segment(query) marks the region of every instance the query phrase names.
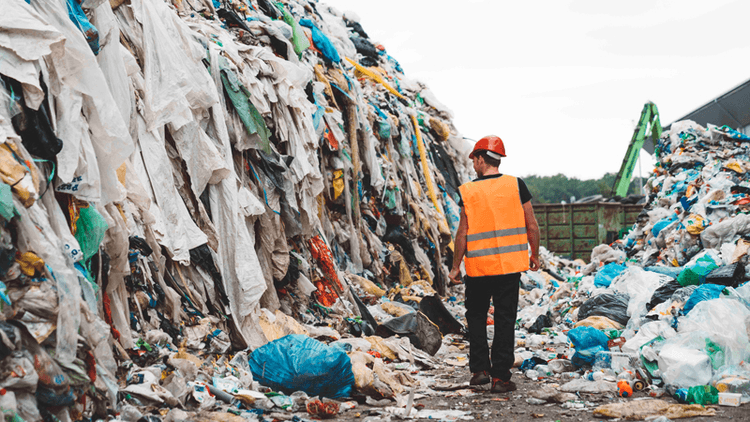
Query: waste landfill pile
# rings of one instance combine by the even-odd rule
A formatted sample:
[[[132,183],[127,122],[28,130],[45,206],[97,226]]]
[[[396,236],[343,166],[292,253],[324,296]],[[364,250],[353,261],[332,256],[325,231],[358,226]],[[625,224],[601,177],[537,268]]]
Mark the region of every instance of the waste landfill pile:
[[[340,416],[385,418],[473,419],[475,410],[429,409],[418,401],[427,398],[469,397],[478,393],[454,379],[468,373],[462,286],[448,288],[447,277],[459,215],[458,185],[471,179],[467,147],[448,110],[424,84],[408,78],[382,45],[369,38],[355,15],[309,0],[8,0],[0,15],[0,334],[0,403],[5,421],[193,421],[302,420]],[[595,409],[597,415],[628,418],[710,415],[714,411],[694,404],[738,404],[749,400],[748,335],[750,288],[746,284],[749,185],[744,176],[750,168],[746,137],[727,128],[708,128],[677,122],[658,144],[659,166],[647,185],[651,192],[644,213],[626,239],[594,249],[590,263],[571,261],[543,251],[543,270],[523,275],[517,336],[519,370],[540,385],[527,400],[532,404],[555,402],[571,409],[590,408],[597,395],[671,394],[689,405],[653,399],[625,409],[612,402]]]
[[[0,193],[1,237],[0,404],[6,420],[188,420],[205,411],[201,419],[224,420],[242,414],[245,420],[294,409],[309,415],[331,415],[351,408],[356,402],[329,402],[342,396],[393,400],[421,382],[410,374],[420,368],[436,368],[438,349],[462,328],[438,297],[446,295],[447,266],[458,221],[457,186],[469,179],[468,147],[452,122],[452,114],[423,83],[407,78],[396,60],[364,31],[356,17],[311,0],[224,0],[4,0],[0,20]]]
[[[527,399],[529,403],[573,403],[579,409],[593,409],[594,416],[642,419],[659,415],[674,418],[711,414],[714,409],[694,405],[718,405],[737,406],[750,401],[750,280],[747,251],[750,247],[750,137],[727,127],[702,127],[691,121],[675,122],[657,143],[655,169],[646,186],[648,201],[634,226],[623,239],[593,248],[590,262],[568,260],[544,253],[545,271],[525,274],[526,287],[521,291],[516,360],[525,377],[543,384]],[[594,408],[597,402],[616,395],[626,399]],[[665,397],[660,400],[628,401],[633,396]],[[589,393],[588,400],[581,400],[581,393]]]

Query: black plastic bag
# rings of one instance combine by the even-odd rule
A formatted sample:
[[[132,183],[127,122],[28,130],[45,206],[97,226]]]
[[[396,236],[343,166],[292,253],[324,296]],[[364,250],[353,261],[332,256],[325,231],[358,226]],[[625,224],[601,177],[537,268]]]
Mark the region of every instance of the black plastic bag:
[[[446,308],[438,295],[424,297],[419,304],[419,310],[426,315],[429,320],[436,324],[443,335],[452,334],[460,334],[465,332],[465,327],[457,320],[453,316]]]
[[[542,314],[544,315],[540,315],[528,330],[530,333],[541,334],[544,328],[548,328],[553,326],[552,322],[550,318],[547,314]]]
[[[3,78],[5,83],[9,88],[12,94],[11,105],[11,121],[16,131],[20,136],[23,144],[27,151],[33,155],[48,160],[53,160],[62,148],[63,142],[54,135],[47,111],[46,97],[37,111],[26,106],[22,93],[22,87],[20,83],[10,78]],[[40,77],[40,83],[45,93],[47,92],[46,86]]]
[[[603,293],[588,300],[579,308],[578,319],[580,321],[592,316],[604,316],[625,326],[629,320],[627,311],[629,300],[629,295],[623,294]]]
[[[682,287],[676,280],[672,280],[667,283],[663,285],[656,289],[647,305],[646,304],[646,309],[650,311],[653,307],[670,299],[674,293],[676,291]]]

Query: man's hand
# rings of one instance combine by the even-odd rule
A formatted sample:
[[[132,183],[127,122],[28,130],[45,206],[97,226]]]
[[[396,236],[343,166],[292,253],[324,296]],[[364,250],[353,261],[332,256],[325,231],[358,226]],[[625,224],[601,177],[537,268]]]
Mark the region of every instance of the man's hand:
[[[462,284],[461,278],[460,275],[460,269],[458,268],[454,268],[449,274],[448,276],[451,281],[449,284],[453,286]]]
[[[540,269],[540,264],[538,255],[532,255],[530,258],[530,270],[532,271],[536,271]]]

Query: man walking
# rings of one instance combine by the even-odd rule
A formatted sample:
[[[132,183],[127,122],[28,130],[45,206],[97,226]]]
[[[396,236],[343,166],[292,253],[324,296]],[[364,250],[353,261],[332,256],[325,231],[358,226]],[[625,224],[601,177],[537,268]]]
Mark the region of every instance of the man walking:
[[[466,316],[469,334],[470,354],[471,386],[492,383],[491,392],[502,393],[516,390],[516,385],[510,380],[514,357],[515,338],[514,331],[518,302],[520,275],[522,271],[539,269],[539,231],[531,203],[531,195],[522,179],[499,173],[500,158],[506,156],[503,142],[498,136],[487,136],[478,141],[470,155],[478,178],[459,187],[463,203],[458,231],[456,235],[453,268],[449,275],[452,284],[460,284],[460,266],[465,255],[466,285]],[[487,338],[486,320],[491,298],[494,305],[494,336],[490,360]]]

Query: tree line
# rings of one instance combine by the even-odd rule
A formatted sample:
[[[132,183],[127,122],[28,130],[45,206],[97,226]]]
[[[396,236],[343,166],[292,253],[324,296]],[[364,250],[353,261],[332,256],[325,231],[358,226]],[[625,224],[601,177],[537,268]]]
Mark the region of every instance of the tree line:
[[[532,203],[558,203],[562,201],[570,204],[572,196],[577,200],[590,196],[600,194],[607,198],[611,197],[612,191],[616,176],[616,173],[607,173],[603,177],[596,179],[581,180],[574,177],[570,178],[562,174],[558,174],[553,176],[540,176],[534,175],[522,177],[533,197]],[[640,194],[638,178],[634,178],[629,186],[628,194]]]

